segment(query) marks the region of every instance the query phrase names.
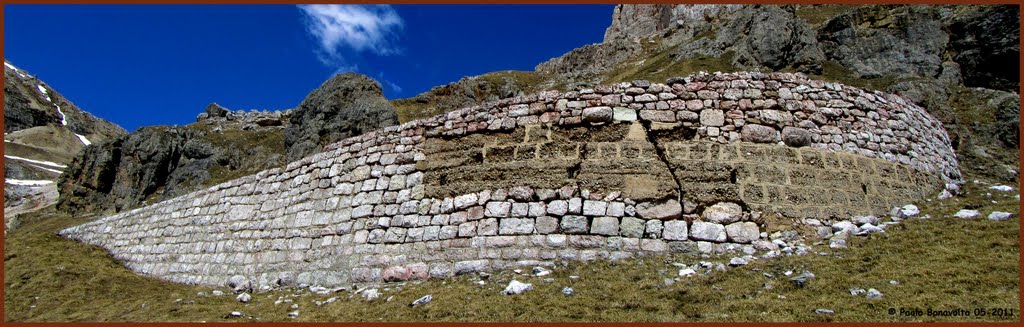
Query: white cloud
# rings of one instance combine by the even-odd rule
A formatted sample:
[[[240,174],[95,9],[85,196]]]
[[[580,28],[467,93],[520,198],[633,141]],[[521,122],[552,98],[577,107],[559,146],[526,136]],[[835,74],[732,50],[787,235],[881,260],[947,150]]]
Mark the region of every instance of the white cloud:
[[[378,73],[378,80],[382,81],[384,85],[385,84],[389,87],[396,92],[402,92],[403,89],[397,84],[388,79],[384,77],[384,73],[383,71]]]
[[[400,53],[400,49],[396,44],[398,36],[404,25],[403,20],[391,6],[385,5],[352,5],[323,4],[319,5],[299,5],[298,7],[304,15],[304,20],[307,31],[320,42],[317,53],[325,64],[340,67],[348,66],[353,67],[345,57],[347,53],[358,53],[367,52],[378,55],[388,55]]]

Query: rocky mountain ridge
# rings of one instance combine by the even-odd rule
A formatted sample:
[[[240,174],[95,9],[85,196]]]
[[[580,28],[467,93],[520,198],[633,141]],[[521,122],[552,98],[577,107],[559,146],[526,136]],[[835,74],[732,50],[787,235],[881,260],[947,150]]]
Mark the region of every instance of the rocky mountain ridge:
[[[96,142],[102,142],[125,133],[124,129],[114,124],[96,117],[76,106],[39,78],[5,61],[4,76],[4,160],[5,227],[19,214],[33,211],[54,203],[58,196],[54,183],[67,167],[73,157],[84,148]]]
[[[322,146],[340,139],[397,123],[394,111],[383,97],[379,84],[364,75],[349,73],[334,76],[308,95],[296,108],[278,111],[232,111],[214,103],[207,106],[194,123],[183,126],[158,126],[146,127],[103,144],[89,148],[71,162],[59,185],[62,196],[57,208],[73,213],[121,211],[168,199],[233,179],[283,165],[298,158],[321,151]]]

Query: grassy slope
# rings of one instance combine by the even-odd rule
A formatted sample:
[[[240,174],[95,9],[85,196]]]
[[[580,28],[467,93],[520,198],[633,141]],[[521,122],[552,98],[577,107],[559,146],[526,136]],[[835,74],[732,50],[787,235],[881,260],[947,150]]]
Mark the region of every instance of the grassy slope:
[[[436,97],[449,96],[444,92],[462,92],[461,88],[442,87],[437,94],[433,94],[427,97],[426,102],[419,102],[415,98],[395,99],[390,102],[395,107],[400,123],[404,123],[413,120],[431,117],[445,112],[444,108],[438,108]],[[504,79],[508,78],[514,81],[518,85],[524,88],[524,92],[528,94],[538,91],[535,86],[541,84],[543,77],[534,72],[528,71],[498,71],[477,76],[474,78],[488,83],[495,88],[504,83]],[[485,99],[489,94],[480,89],[474,90],[475,94],[478,99]]]
[[[996,209],[1020,214],[1014,194],[986,190],[983,185],[968,184],[966,197],[918,205],[935,219],[915,220],[891,227],[887,233],[852,240],[850,249],[834,251],[821,244],[814,249],[833,254],[828,256],[812,255],[763,260],[746,267],[690,278],[666,287],[663,281],[678,271],[669,262],[695,263],[700,259],[689,257],[657,257],[613,263],[604,262],[574,263],[556,268],[551,283],[509,272],[498,273],[486,286],[475,286],[476,277],[464,276],[446,280],[432,280],[385,291],[381,299],[367,304],[346,292],[317,296],[304,292],[292,298],[300,305],[298,321],[540,321],[889,321],[944,320],[962,321],[1003,320],[997,317],[902,317],[885,313],[891,307],[930,309],[1019,308],[1019,221],[957,220],[947,216],[965,206],[978,206],[984,214]],[[278,298],[296,293],[283,290],[254,294],[251,304],[238,303],[233,296],[196,297],[197,291],[211,292],[210,288],[174,284],[134,275],[100,249],[53,236],[57,229],[88,221],[48,212],[27,217],[23,227],[5,239],[5,321],[153,321],[288,320],[289,304],[272,304]],[[781,277],[784,270],[812,271],[818,276],[804,288],[797,288]],[[512,278],[536,284],[535,290],[519,296],[504,296],[497,294]],[[848,288],[877,288],[886,295],[877,302],[849,295]],[[433,294],[434,302],[414,309],[407,305],[425,294]],[[574,287],[577,295],[567,298],[559,292],[564,285]],[[336,296],[340,300],[319,307],[311,302]],[[813,314],[818,307],[836,310],[833,316]],[[243,311],[245,318],[225,318],[230,311]],[[779,277],[765,278],[765,271]],[[582,276],[577,280],[568,279],[570,275]],[[393,295],[391,303],[383,300]]]

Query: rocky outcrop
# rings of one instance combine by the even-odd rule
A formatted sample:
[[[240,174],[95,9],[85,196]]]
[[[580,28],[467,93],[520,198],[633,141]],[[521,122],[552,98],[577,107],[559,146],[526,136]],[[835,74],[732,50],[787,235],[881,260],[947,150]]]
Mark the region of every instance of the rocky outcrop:
[[[43,81],[5,61],[4,74],[4,130],[5,226],[12,227],[18,224],[11,224],[17,215],[37,210],[55,203],[58,196],[55,183],[73,157],[90,144],[106,141],[126,133],[121,127],[96,117],[80,109]]]
[[[394,109],[383,95],[380,85],[365,75],[353,73],[337,74],[307,96],[291,115],[290,124],[285,130],[284,139],[288,161],[293,161],[314,153],[320,152],[325,145],[353,136],[399,123]]]
[[[628,40],[633,40],[649,36],[657,33],[669,27],[670,23],[674,22],[674,5],[660,4],[658,5],[637,6],[633,5],[623,5],[617,6],[614,10],[611,24],[606,31],[604,39],[606,42],[623,39]]]
[[[213,126],[218,129],[233,128],[244,130],[251,130],[263,127],[279,127],[284,128],[288,123],[292,110],[274,111],[269,111],[265,110],[261,111],[254,110],[246,111],[242,110],[232,111],[225,108],[215,103],[212,103],[207,106],[206,110],[198,115],[196,121],[202,123]]]
[[[949,28],[951,35],[951,45],[955,54],[953,59],[960,66],[965,86],[988,88],[1011,92],[1017,92],[1019,88],[1019,19],[1018,5],[1001,5],[999,6],[984,6],[981,10],[967,11],[954,19]]]
[[[883,76],[893,76],[898,78],[929,77],[939,76],[943,68],[942,55],[950,40],[950,36],[944,29],[944,23],[941,18],[944,8],[937,6],[867,6],[843,13],[829,20],[818,32],[818,39],[821,48],[831,60],[838,62],[861,78],[879,78]]]
[[[198,123],[181,127],[146,127],[112,141],[87,148],[71,162],[58,183],[61,196],[57,209],[69,212],[121,211],[184,194],[220,182],[284,164],[282,132],[280,128],[270,129],[263,128],[254,130],[228,129],[217,131],[209,125]]]
[[[601,80],[600,75],[610,68],[621,64],[643,53],[643,46],[635,42],[624,40],[614,40],[609,42],[588,45],[575,49],[564,55],[537,65],[535,69],[538,73],[556,76],[561,80],[593,83]]]
[[[71,162],[58,184],[62,195],[57,208],[69,212],[122,211],[167,199],[232,179],[288,163],[286,153],[301,158],[307,154],[319,151],[324,144],[379,128],[396,124],[395,113],[381,93],[380,86],[365,76],[350,73],[336,76],[311,93],[297,108],[281,111],[233,111],[213,103],[197,116],[197,123],[179,127],[163,126],[147,127],[109,142],[88,148]]]

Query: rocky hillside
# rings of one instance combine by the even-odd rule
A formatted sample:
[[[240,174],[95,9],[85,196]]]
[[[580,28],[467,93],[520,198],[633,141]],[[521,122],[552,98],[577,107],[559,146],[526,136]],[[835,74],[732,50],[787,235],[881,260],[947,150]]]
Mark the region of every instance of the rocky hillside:
[[[59,189],[62,195],[57,208],[71,213],[120,211],[167,199],[225,181],[250,174],[285,163],[284,154],[283,127],[287,124],[287,114],[279,112],[258,112],[230,111],[212,103],[204,113],[200,114],[195,123],[183,126],[159,126],[145,127],[102,144],[90,147],[74,158],[59,182]]]
[[[1009,181],[1017,177],[1019,121],[1018,69],[1019,65],[1019,17],[1016,5],[883,5],[877,6],[833,5],[620,5],[616,7],[602,43],[587,45],[536,66],[535,72],[517,72],[512,82],[480,84],[492,74],[467,78],[408,99],[393,100],[403,122],[527,90],[548,89],[573,89],[598,83],[613,83],[641,79],[661,82],[673,76],[684,76],[699,71],[795,71],[807,74],[812,78],[837,81],[845,84],[896,93],[912,99],[941,120],[954,138],[957,151],[968,170]]]
[[[102,142],[125,134],[125,130],[114,124],[96,117],[76,106],[51,87],[33,75],[5,61],[4,74],[4,132],[5,222],[22,213],[29,212],[53,203],[58,196],[54,182],[62,174],[73,157],[88,145]]]
[[[388,126],[396,125],[398,120],[394,109],[383,95],[380,84],[364,75],[353,73],[337,74],[309,94],[295,110],[290,119],[290,126],[284,130],[288,162],[319,152],[326,145],[353,136]]]
[[[223,182],[278,166],[321,150],[322,146],[344,138],[396,123],[395,113],[381,93],[380,85],[363,75],[351,73],[335,76],[309,94],[297,108],[280,111],[232,111],[212,102],[197,118],[197,122],[184,126],[160,126],[146,127],[103,144],[88,148],[71,162],[58,184],[62,195],[57,208],[72,213],[121,211],[168,199]]]

